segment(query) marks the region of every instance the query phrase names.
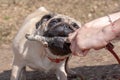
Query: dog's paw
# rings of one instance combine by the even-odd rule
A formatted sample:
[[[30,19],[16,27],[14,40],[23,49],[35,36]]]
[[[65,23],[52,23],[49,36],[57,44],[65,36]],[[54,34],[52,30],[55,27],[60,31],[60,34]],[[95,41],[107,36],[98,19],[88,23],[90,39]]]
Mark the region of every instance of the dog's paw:
[[[28,40],[33,41],[34,39],[33,35],[27,34],[26,33],[25,38]]]
[[[26,34],[25,37],[27,40],[28,38],[30,35],[31,34]]]

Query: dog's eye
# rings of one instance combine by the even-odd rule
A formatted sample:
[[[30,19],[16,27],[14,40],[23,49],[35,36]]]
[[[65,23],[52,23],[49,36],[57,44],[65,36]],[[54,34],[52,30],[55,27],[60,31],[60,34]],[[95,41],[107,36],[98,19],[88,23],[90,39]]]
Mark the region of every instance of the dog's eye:
[[[79,27],[77,24],[77,23],[72,22],[71,24],[73,27],[78,29]]]

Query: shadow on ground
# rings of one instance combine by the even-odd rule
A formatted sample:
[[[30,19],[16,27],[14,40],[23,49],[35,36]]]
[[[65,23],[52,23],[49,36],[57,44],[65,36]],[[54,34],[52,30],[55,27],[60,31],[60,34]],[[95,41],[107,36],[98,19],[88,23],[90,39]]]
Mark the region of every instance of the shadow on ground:
[[[78,73],[76,74],[81,74],[84,78],[84,80],[120,80],[120,65],[116,64],[112,64],[112,65],[95,66],[88,66],[73,68],[72,70],[76,71]],[[50,72],[47,73],[47,74],[43,72],[33,71],[27,71],[27,80],[57,80],[54,74]],[[1,73],[0,74],[0,80],[9,80],[10,76],[11,70],[6,70],[8,71],[5,71]],[[75,79],[73,80],[77,80],[79,79]]]

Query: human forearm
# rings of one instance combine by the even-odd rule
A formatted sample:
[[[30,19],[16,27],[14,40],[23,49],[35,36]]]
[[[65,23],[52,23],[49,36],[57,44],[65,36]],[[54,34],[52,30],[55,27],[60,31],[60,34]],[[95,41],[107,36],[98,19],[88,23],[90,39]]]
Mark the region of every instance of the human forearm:
[[[102,17],[89,22],[85,24],[87,27],[94,27],[99,28],[102,27],[100,28],[107,26],[105,25],[109,25],[110,24],[110,20],[113,22],[120,18],[120,12],[115,13],[111,14],[108,16],[110,17],[106,16]]]
[[[117,35],[115,36],[120,36],[120,18],[118,19],[117,20],[113,22],[112,31]]]
[[[114,13],[108,16],[110,17],[112,22],[113,22],[119,19],[120,17],[120,12],[116,12],[118,13]]]
[[[104,28],[103,27],[103,31],[105,35],[105,39],[108,41],[112,40],[118,37],[119,36],[120,38],[120,18],[118,19],[112,23],[108,25]]]

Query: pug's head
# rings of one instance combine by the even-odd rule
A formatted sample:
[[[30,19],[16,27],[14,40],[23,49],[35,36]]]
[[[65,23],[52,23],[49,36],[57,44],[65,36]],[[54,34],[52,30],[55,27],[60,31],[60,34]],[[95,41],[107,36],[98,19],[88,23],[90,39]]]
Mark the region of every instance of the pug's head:
[[[40,21],[36,23],[36,29],[39,29],[37,30],[42,32],[42,35],[40,35],[44,37],[47,44],[48,49],[55,55],[62,56],[69,55],[71,52],[70,47],[70,43],[67,43],[65,40],[65,38],[67,38],[69,33],[72,33],[73,32],[81,26],[81,24],[77,21],[72,18],[70,18],[70,17],[58,14],[53,14],[55,15],[51,14],[50,14],[43,16]]]

